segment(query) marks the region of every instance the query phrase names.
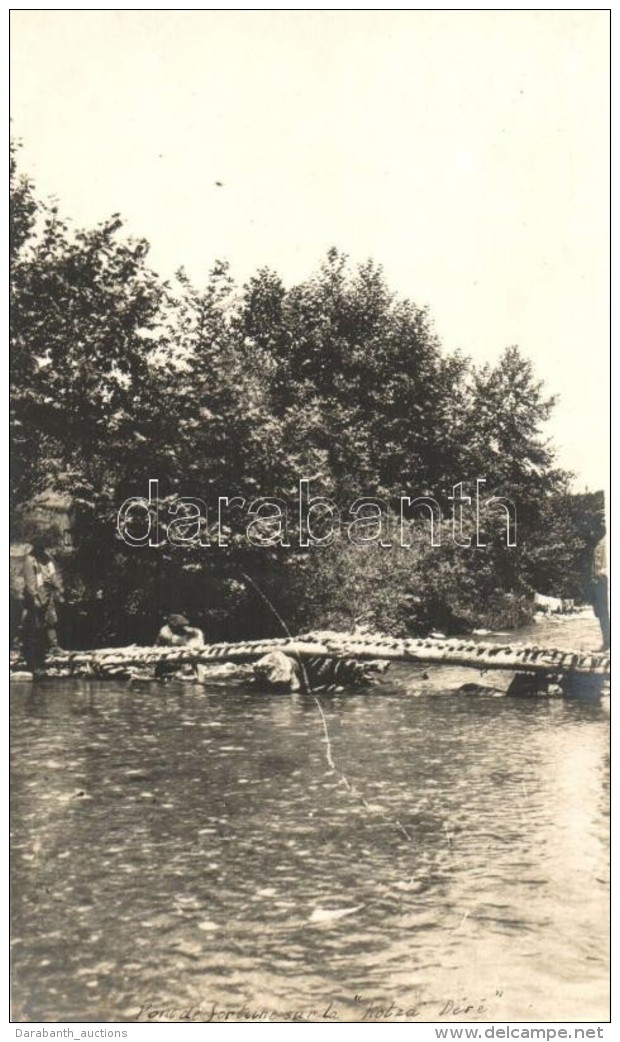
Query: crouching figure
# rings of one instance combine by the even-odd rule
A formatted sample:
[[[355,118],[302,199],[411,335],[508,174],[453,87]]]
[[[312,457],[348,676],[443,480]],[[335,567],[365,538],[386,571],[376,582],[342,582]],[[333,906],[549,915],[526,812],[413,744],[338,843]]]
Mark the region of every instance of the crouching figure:
[[[157,639],[157,644],[169,647],[184,647],[196,649],[204,646],[204,634],[199,628],[191,626],[187,618],[177,614],[171,614],[160,630]],[[200,681],[204,681],[204,667],[199,664],[170,662],[162,661],[156,667],[155,674],[158,679],[196,679]]]

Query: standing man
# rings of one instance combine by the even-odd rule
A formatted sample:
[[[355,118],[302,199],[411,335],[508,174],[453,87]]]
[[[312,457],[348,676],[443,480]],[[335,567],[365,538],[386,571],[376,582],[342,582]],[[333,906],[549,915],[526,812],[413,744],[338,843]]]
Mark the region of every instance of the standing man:
[[[592,568],[592,602],[594,611],[599,621],[603,642],[601,650],[608,650],[610,646],[610,619],[608,595],[608,576],[606,546],[606,537],[603,536],[595,547]]]
[[[48,650],[58,650],[59,646],[57,633],[58,619],[58,605],[64,602],[63,587],[59,573],[53,558],[47,549],[42,562],[43,578],[45,594],[45,615],[46,645]]]
[[[31,548],[24,561],[24,613],[22,627],[23,654],[28,668],[35,676],[43,670],[47,650],[58,648],[57,629],[57,604],[62,601],[62,588],[56,567],[43,538],[37,535],[32,541]]]

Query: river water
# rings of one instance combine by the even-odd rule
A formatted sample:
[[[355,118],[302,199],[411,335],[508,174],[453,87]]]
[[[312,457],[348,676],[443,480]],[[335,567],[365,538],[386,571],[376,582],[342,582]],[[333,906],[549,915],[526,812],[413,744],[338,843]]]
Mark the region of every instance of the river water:
[[[319,696],[325,724],[313,697],[259,694],[246,686],[64,681],[15,684],[12,691],[13,1004],[15,1020],[94,1021],[207,1019],[414,1020],[605,1020],[608,1016],[609,753],[607,701],[502,697],[497,692],[455,693],[454,687],[477,674],[437,670],[425,681],[418,668],[392,667],[385,683],[369,692]],[[582,618],[536,627],[539,642],[592,648],[599,642],[595,619]]]

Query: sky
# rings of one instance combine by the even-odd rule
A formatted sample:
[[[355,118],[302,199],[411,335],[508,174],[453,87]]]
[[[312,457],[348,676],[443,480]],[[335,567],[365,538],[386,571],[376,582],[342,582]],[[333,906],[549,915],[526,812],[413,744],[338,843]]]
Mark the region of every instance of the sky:
[[[575,473],[575,490],[608,486],[609,396],[609,23],[606,11],[288,11],[13,11],[11,15],[11,109],[13,134],[22,140],[21,167],[33,178],[38,195],[57,197],[63,214],[85,227],[120,212],[128,234],[149,239],[152,267],[166,278],[182,265],[198,283],[217,259],[227,259],[241,282],[263,265],[276,269],[288,285],[311,276],[332,244],[360,263],[370,257],[383,265],[390,288],[428,308],[446,351],[460,349],[480,363],[496,361],[506,346],[517,343],[558,403],[546,430],[558,449],[559,463]]]

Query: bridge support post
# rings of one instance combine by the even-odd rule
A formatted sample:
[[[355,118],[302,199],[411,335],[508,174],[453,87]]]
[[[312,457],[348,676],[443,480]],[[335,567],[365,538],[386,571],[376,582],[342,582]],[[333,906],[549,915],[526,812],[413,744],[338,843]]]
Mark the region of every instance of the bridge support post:
[[[561,684],[563,692],[568,696],[584,699],[599,699],[604,692],[606,686],[609,682],[607,678],[602,675],[571,673],[564,676]]]
[[[508,695],[524,696],[557,695],[562,693],[561,685],[558,683],[559,679],[556,675],[537,674],[525,672],[516,672],[507,690]]]

